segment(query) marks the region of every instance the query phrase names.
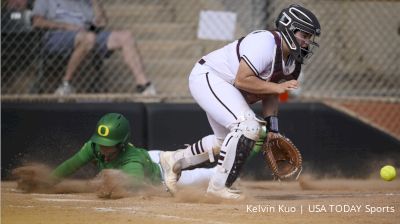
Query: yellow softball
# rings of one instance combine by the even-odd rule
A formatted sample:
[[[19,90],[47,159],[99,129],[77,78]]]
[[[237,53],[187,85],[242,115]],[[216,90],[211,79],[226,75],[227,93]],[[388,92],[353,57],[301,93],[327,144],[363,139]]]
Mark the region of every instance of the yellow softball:
[[[395,179],[396,177],[396,170],[393,166],[389,165],[385,165],[387,166],[382,167],[380,171],[380,175],[383,180],[387,181],[391,181]]]

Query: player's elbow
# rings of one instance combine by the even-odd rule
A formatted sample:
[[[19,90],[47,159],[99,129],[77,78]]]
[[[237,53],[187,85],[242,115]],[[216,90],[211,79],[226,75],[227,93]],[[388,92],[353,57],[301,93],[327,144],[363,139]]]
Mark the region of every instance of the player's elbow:
[[[239,89],[242,90],[248,91],[246,90],[248,90],[248,86],[247,82],[241,79],[236,79],[234,83],[234,86]]]
[[[235,80],[234,85],[236,88],[241,89],[243,86],[242,82],[238,80]]]

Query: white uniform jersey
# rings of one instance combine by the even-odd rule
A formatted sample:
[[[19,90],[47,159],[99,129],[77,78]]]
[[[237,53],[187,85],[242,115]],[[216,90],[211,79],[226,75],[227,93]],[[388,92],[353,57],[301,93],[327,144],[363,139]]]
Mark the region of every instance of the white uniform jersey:
[[[272,75],[274,68],[276,51],[277,49],[276,43],[273,34],[269,31],[263,30],[259,30],[251,33],[242,39],[238,46],[239,39],[219,49],[214,51],[203,57],[205,64],[216,70],[221,78],[230,83],[233,84],[236,77],[239,66],[239,62],[240,58],[243,59],[252,70],[256,76],[264,80],[269,81]],[[295,64],[293,60],[288,60],[288,64],[285,64],[282,57],[282,66],[284,74],[289,74],[293,72],[295,68]]]

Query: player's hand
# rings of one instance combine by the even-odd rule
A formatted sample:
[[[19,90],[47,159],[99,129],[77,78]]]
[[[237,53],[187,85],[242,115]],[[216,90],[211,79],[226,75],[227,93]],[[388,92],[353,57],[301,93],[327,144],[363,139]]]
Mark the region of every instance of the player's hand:
[[[268,141],[272,140],[279,137],[281,135],[279,133],[271,132],[272,131],[268,132],[267,137]]]
[[[130,178],[121,171],[112,169],[104,169],[96,178],[96,182],[92,182],[97,188],[96,193],[99,198],[110,199],[117,199],[129,196],[130,194],[129,189],[131,185]]]
[[[51,172],[49,168],[43,165],[33,164],[35,165],[30,165],[17,168],[12,171],[12,175],[17,178],[17,189],[21,190],[25,192],[35,192],[42,193],[51,191],[52,187],[57,183],[50,175],[50,171]]]
[[[278,90],[278,94],[281,94],[287,91],[289,91],[297,89],[299,86],[299,84],[297,80],[292,80],[284,82],[283,82],[277,85],[279,86]]]

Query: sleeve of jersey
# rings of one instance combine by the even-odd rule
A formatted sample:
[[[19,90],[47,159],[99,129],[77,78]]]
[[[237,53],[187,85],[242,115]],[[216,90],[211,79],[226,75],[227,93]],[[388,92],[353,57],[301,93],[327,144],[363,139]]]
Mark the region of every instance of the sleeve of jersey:
[[[250,34],[244,38],[240,46],[240,51],[241,59],[245,61],[246,63],[254,73],[258,78],[262,72],[268,68],[270,68],[274,58],[275,54],[275,42],[273,36],[265,32]]]
[[[94,158],[93,150],[91,148],[91,144],[87,142],[77,153],[54,169],[52,173],[52,176],[57,179],[61,179],[67,177],[86,164]]]

